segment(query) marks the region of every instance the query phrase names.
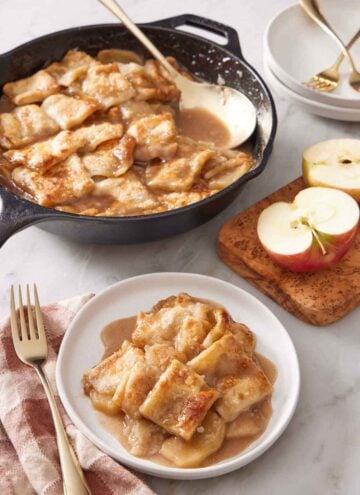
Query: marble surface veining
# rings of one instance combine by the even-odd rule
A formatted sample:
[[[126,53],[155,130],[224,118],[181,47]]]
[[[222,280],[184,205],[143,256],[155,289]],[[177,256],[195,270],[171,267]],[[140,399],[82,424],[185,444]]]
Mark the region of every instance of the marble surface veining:
[[[250,495],[358,495],[360,491],[360,357],[360,322],[358,309],[330,327],[316,328],[299,321],[256,290],[220,262],[215,251],[216,236],[221,224],[236,213],[299,175],[301,150],[314,142],[330,138],[359,136],[360,124],[331,121],[308,114],[274,94],[279,118],[279,125],[273,153],[263,174],[248,184],[242,193],[227,210],[205,225],[173,238],[132,247],[83,245],[60,238],[32,226],[10,239],[0,251],[0,316],[7,314],[10,283],[37,282],[43,304],[87,291],[97,292],[115,282],[134,275],[160,271],[178,271],[202,273],[218,277],[245,289],[265,303],[287,328],[295,344],[300,361],[302,380],[300,400],[296,413],[287,430],[273,447],[251,464],[231,474],[208,480],[185,482],[149,478],[150,485],[161,495],[243,494]],[[232,26],[238,30],[243,51],[247,59],[262,73],[263,35],[267,23],[275,13],[293,2],[286,0],[221,0],[181,0],[122,0],[122,5],[137,22],[149,21],[187,12],[210,17]],[[67,27],[113,21],[112,15],[94,0],[0,0],[0,54],[32,38]]]

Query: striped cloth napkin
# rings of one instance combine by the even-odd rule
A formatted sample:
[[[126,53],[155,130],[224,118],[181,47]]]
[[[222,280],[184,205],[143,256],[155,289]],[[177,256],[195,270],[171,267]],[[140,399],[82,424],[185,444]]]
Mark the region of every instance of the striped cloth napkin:
[[[9,318],[0,323],[0,495],[61,495],[63,491],[59,461],[54,428],[46,396],[35,372],[29,367],[20,362],[15,353],[12,342]],[[59,403],[62,416],[66,429],[83,469],[93,495],[155,495],[139,476],[131,472],[100,451],[79,432],[69,419]],[[49,356],[44,368],[55,390],[55,366],[57,354],[64,334],[74,316],[79,310],[93,295],[88,294],[79,297],[43,307],[43,314],[49,341]]]

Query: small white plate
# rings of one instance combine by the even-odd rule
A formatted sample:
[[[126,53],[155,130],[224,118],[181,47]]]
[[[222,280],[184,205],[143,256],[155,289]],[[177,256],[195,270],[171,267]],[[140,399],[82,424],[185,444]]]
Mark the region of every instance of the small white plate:
[[[332,92],[324,93],[313,90],[302,84],[316,74],[332,65],[340,53],[339,47],[304,11],[300,5],[293,5],[278,13],[270,22],[266,30],[264,38],[264,50],[268,65],[277,78],[290,89],[302,96],[316,102],[356,109],[360,109],[360,94],[355,92],[348,83],[348,62],[346,59],[342,64],[340,70],[342,76],[338,87]],[[331,19],[349,19],[347,26],[339,31],[346,42],[354,35],[360,22],[360,9],[354,5],[342,2],[331,2],[333,4],[324,6],[326,16]],[[352,47],[351,52],[355,61],[360,61],[360,41]]]
[[[265,78],[273,90],[279,95],[287,98],[291,102],[296,104],[304,110],[310,113],[334,120],[360,122],[360,108],[347,108],[335,105],[327,105],[323,103],[317,102],[304,97],[293,91],[277,78],[270,68],[266,57],[264,57],[264,70]]]
[[[156,273],[127,279],[110,287],[90,300],[74,319],[63,340],[57,362],[56,377],[59,394],[66,411],[74,423],[98,448],[127,466],[151,475],[174,479],[197,479],[213,477],[235,470],[247,464],[259,456],[275,442],[285,429],[293,415],[298,400],[300,383],[299,367],[296,352],[288,334],[277,318],[258,300],[243,290],[218,279],[195,274],[171,273]],[[105,325],[116,319],[134,315],[141,310],[148,310],[159,300],[186,290],[191,295],[212,300],[222,304],[230,313],[235,320],[245,323],[254,331],[258,339],[257,351],[269,358],[276,365],[278,373],[272,398],[273,414],[267,429],[264,434],[240,454],[229,459],[208,467],[188,469],[173,468],[157,464],[149,460],[135,457],[127,452],[117,440],[100,425],[88,398],[83,393],[81,383],[83,374],[102,359],[103,349],[100,339],[100,334]]]

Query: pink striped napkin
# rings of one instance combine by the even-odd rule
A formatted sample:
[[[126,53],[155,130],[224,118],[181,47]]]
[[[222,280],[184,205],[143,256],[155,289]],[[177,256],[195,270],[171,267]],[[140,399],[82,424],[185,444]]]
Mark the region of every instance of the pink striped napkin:
[[[0,495],[61,495],[63,491],[59,461],[54,429],[49,408],[44,392],[35,372],[29,367],[20,362],[15,353],[12,342],[9,317],[0,324]],[[84,471],[93,495],[154,495],[153,491],[146,485],[142,479],[122,466],[100,451],[79,432],[69,419],[60,405],[65,426]],[[89,294],[43,307],[43,313],[49,340],[49,358],[44,368],[55,390],[55,366],[57,354],[63,336],[69,324],[77,312],[93,295]]]

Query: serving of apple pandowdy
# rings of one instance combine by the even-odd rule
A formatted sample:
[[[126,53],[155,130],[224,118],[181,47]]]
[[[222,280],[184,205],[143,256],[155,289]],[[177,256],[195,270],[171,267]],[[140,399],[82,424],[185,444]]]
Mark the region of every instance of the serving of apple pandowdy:
[[[129,216],[159,213],[188,205],[206,198],[233,183],[251,168],[252,160],[249,154],[242,151],[224,149],[209,142],[200,141],[181,134],[176,121],[180,93],[168,74],[157,61],[151,59],[144,61],[136,54],[121,50],[101,50],[95,58],[82,51],[69,50],[60,62],[55,62],[27,78],[5,84],[0,102],[0,173],[3,182],[19,194],[41,205],[76,214],[99,216]],[[169,58],[170,62],[179,70],[175,60]]]
[[[237,454],[263,433],[271,416],[271,403],[272,385],[275,379],[269,372],[270,361],[255,353],[256,337],[245,325],[233,321],[225,309],[211,302],[198,299],[183,293],[158,302],[149,312],[140,312],[135,319],[129,339],[123,340],[118,350],[110,355],[83,376],[83,390],[91,399],[93,407],[111,417],[111,428],[126,449],[136,456],[148,458],[158,462],[183,468],[204,466]]]

